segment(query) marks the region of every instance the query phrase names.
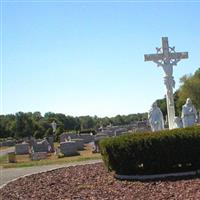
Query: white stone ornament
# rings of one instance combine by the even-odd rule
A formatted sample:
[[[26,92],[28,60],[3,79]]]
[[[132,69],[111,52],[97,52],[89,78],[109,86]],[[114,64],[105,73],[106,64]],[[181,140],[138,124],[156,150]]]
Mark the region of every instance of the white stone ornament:
[[[182,119],[179,117],[175,117],[174,120],[174,127],[172,128],[183,128],[183,126]]]
[[[182,107],[182,115],[183,127],[186,127],[194,125],[198,120],[197,110],[196,109],[192,103],[191,99],[189,98],[187,98],[186,102]]]
[[[163,115],[159,107],[158,107],[156,102],[155,101],[152,105],[152,106],[148,114],[148,117],[149,123],[151,127],[152,132],[154,132],[159,131],[164,129],[164,122]]]
[[[57,125],[55,121],[54,121],[50,124],[52,125],[53,133],[57,132],[56,131]]]

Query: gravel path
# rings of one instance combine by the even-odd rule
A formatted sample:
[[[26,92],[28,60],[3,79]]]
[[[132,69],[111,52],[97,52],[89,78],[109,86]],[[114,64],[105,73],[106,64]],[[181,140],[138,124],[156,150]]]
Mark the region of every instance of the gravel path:
[[[87,164],[91,164],[99,162],[103,162],[100,160],[92,160],[88,161],[76,162],[64,164],[50,165],[40,166],[30,167],[16,168],[12,168],[6,169],[0,168],[0,187],[5,184],[12,180],[17,178],[23,176],[35,173],[45,172],[46,171],[55,169],[65,167],[80,165]]]
[[[97,164],[91,164],[58,169],[44,173],[31,175],[30,177],[21,178],[16,181],[9,183],[0,190],[0,194],[4,200],[80,200],[166,200],[196,200],[200,199],[200,178],[176,180],[151,181],[147,182],[133,181],[120,181],[113,178],[113,174],[107,172],[102,162]]]

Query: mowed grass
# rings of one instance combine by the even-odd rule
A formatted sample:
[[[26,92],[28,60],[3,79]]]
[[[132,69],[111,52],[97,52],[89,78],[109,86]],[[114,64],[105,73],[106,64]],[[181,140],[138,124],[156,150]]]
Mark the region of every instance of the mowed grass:
[[[0,147],[0,151],[3,150],[9,149],[11,147],[4,146],[2,147]]]
[[[99,153],[93,154],[92,151],[92,147],[88,144],[87,143],[84,150],[79,152],[80,155],[67,157],[60,158],[56,155],[53,153],[47,155],[49,156],[45,159],[37,161],[32,161],[29,155],[16,155],[16,158],[17,162],[15,163],[8,163],[8,156],[1,156],[0,159],[0,167],[7,168],[27,167],[36,166],[46,165],[55,164],[61,164],[75,162],[91,160],[101,159],[101,155]]]

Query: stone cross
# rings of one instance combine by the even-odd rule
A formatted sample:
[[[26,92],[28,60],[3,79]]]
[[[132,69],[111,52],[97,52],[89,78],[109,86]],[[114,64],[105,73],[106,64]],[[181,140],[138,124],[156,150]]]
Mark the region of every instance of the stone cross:
[[[163,68],[165,75],[164,79],[164,83],[166,86],[167,92],[166,96],[167,108],[168,117],[169,129],[173,129],[174,125],[175,111],[174,107],[173,88],[175,87],[175,83],[173,75],[173,66],[176,66],[178,62],[182,59],[187,59],[188,57],[188,52],[175,52],[175,47],[169,47],[168,40],[168,38],[166,37],[162,37],[162,47],[160,48],[156,48],[157,52],[156,54],[150,54],[144,55],[144,60],[147,61],[152,61],[158,65],[156,66],[160,66]]]

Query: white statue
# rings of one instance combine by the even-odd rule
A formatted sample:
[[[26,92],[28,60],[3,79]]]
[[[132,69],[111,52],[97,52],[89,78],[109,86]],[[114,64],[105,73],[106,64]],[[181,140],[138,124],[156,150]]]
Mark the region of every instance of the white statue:
[[[57,132],[56,131],[57,125],[55,121],[54,121],[50,124],[52,125],[53,133]]]
[[[174,120],[174,125],[173,123],[174,127],[172,128],[183,128],[183,124],[181,118],[179,117],[175,117]]]
[[[183,127],[186,127],[194,125],[195,121],[196,123],[198,119],[197,111],[193,104],[192,103],[191,99],[189,98],[187,98],[186,102],[182,107],[182,114],[181,118],[182,116]]]
[[[153,132],[163,130],[164,128],[164,124],[163,115],[159,107],[158,107],[156,102],[155,101],[152,105],[152,107],[149,112],[148,115],[149,122],[151,127],[151,129]]]

